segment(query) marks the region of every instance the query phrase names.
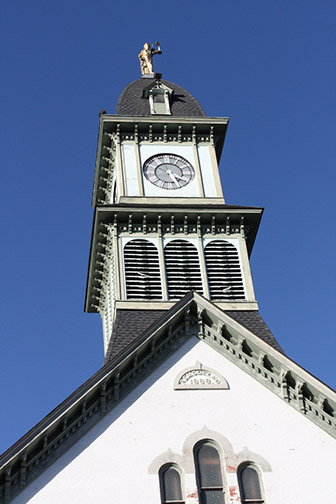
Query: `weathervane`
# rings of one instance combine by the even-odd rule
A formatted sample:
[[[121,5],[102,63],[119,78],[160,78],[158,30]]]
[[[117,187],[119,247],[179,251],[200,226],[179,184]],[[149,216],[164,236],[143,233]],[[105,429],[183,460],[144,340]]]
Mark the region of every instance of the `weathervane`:
[[[140,63],[142,75],[153,74],[153,72],[154,74],[152,61],[153,55],[158,54],[162,54],[162,53],[159,42],[155,42],[155,45],[157,45],[157,50],[155,50],[154,46],[151,47],[149,43],[145,43],[142,50],[138,56]]]

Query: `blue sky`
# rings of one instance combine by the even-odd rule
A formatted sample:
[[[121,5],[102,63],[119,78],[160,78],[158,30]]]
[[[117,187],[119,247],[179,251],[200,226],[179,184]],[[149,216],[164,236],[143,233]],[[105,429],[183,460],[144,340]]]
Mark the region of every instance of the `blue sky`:
[[[102,334],[99,316],[83,312],[84,298],[92,219],[91,198],[98,127],[98,111],[103,108],[112,114],[119,95],[126,84],[141,76],[137,56],[144,42],[160,41],[164,53],[155,59],[155,70],[163,73],[163,77],[186,88],[198,99],[209,116],[227,116],[231,118],[221,163],[221,175],[227,203],[266,207],[251,259],[255,289],[261,313],[288,356],[332,387],[336,386],[334,309],[335,303],[335,107],[335,2],[328,1],[223,0],[219,1],[121,2],[84,1],[30,2],[14,0],[3,5],[1,19],[2,77],[1,108],[1,189],[2,225],[1,276],[2,280],[0,362],[1,398],[1,425],[0,452],[6,449],[95,372],[103,362]]]

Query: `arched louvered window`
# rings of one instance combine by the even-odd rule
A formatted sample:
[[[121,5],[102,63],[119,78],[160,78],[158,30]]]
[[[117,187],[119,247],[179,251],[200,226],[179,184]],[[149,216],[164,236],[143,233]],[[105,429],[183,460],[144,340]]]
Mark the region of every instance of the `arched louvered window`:
[[[169,465],[161,468],[159,475],[160,479],[161,499],[162,504],[184,504],[182,487],[181,480],[181,475],[179,470],[175,466]]]
[[[258,472],[255,466],[251,464],[245,464],[238,468],[238,476],[241,499],[242,503],[255,504],[259,504],[265,502],[262,491]]]
[[[126,295],[128,300],[161,300],[162,296],[160,270],[158,251],[154,244],[147,240],[143,239],[135,239],[128,242],[124,248],[124,261],[125,271]]]
[[[241,300],[245,299],[243,282],[238,252],[235,246],[224,240],[213,240],[206,245],[204,250],[205,254],[205,259],[211,300],[217,301],[234,300]]]
[[[224,504],[224,491],[222,471],[219,454],[216,448],[209,442],[205,442],[195,447],[195,461],[199,500],[200,504]]]
[[[203,295],[202,281],[199,260],[198,252],[195,246],[187,240],[176,239],[169,242],[165,247],[164,252],[169,299],[180,299],[188,293],[189,291],[194,290]]]

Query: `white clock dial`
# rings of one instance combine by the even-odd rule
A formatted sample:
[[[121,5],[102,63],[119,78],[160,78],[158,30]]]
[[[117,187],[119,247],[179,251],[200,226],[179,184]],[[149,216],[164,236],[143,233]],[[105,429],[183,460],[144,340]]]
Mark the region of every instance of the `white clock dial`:
[[[193,167],[187,160],[180,156],[172,154],[159,154],[151,157],[144,162],[143,171],[144,175],[151,183],[160,188],[169,190],[182,188],[188,184],[194,177],[195,173]]]

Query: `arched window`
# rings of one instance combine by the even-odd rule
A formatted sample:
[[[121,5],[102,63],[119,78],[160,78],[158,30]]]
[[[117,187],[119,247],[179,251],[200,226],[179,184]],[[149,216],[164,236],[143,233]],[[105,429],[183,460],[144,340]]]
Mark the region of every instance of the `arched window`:
[[[166,271],[168,291],[169,299],[180,299],[186,295],[189,291],[194,290],[203,295],[202,281],[199,260],[198,252],[195,246],[189,241],[180,239],[176,239],[169,242],[165,247],[164,251]]]
[[[241,499],[241,503],[252,504],[259,504],[265,502],[261,486],[258,472],[256,468],[253,464],[244,464],[238,468],[238,477]]]
[[[160,270],[158,251],[153,243],[144,239],[135,239],[130,241],[125,245],[124,250],[125,279],[126,287],[126,295],[128,300],[161,300],[162,296]]]
[[[195,461],[199,500],[200,504],[224,504],[224,492],[222,471],[219,454],[214,445],[210,442],[207,441],[195,446]]]
[[[162,504],[184,504],[182,487],[181,480],[181,475],[179,471],[176,466],[170,465],[166,465],[161,468],[159,475],[160,479],[161,499]]]
[[[237,248],[232,244],[224,240],[212,240],[205,246],[204,253],[211,300],[217,301],[234,300],[241,300],[245,299],[244,289],[239,257]]]

